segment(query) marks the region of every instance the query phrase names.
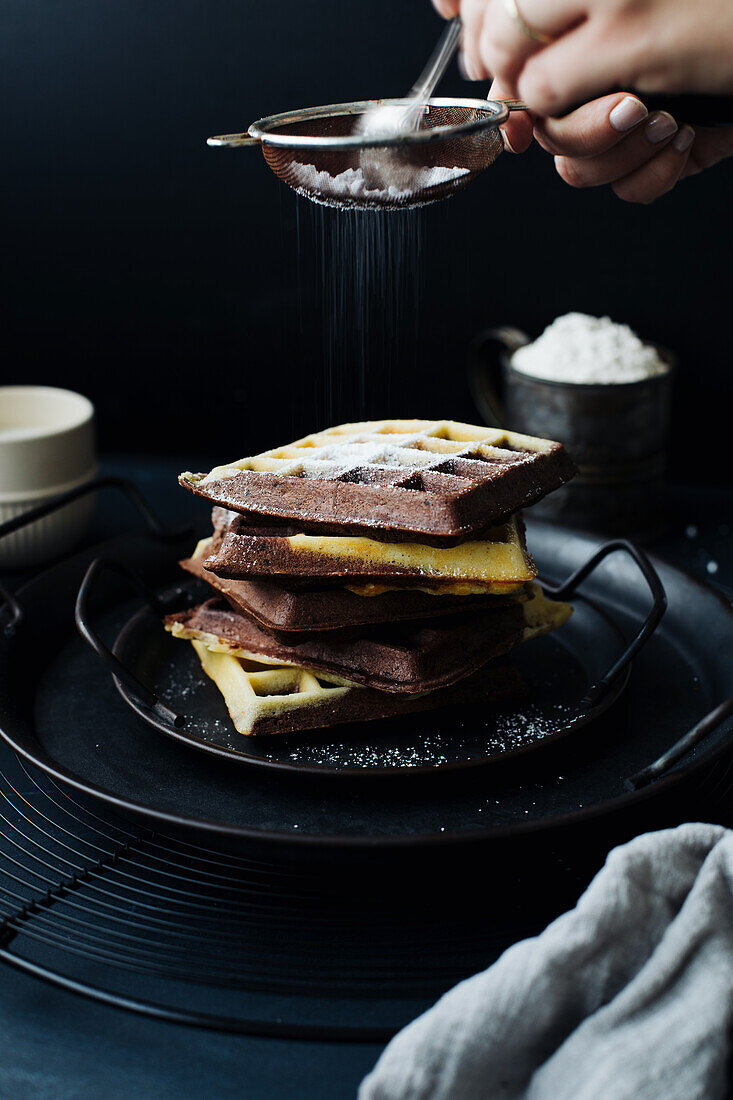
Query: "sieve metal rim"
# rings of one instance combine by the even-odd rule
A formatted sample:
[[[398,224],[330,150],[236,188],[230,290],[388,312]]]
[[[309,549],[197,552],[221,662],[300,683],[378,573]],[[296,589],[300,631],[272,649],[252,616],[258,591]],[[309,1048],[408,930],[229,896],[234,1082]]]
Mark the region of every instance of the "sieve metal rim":
[[[404,98],[357,101],[327,105],[271,115],[258,120],[250,125],[248,133],[251,138],[263,144],[292,149],[342,150],[430,143],[496,128],[506,122],[509,116],[509,106],[501,101],[463,98],[440,97],[426,100],[426,107],[462,107],[479,111],[483,117],[474,117],[463,122],[449,124],[388,136],[347,135],[337,136],[290,135],[273,132],[278,127],[306,121],[346,114],[361,114],[370,109],[381,106],[406,106],[412,101]]]

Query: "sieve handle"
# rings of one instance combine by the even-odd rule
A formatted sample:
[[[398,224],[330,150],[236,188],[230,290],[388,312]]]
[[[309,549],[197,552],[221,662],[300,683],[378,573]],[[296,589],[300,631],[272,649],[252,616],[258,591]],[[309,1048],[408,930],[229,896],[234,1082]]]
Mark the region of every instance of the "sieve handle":
[[[693,95],[646,95],[640,92],[634,92],[650,111],[663,110],[673,115],[677,121],[698,126],[733,126],[733,96]],[[510,111],[528,110],[527,105],[520,100],[497,100]]]
[[[252,137],[246,132],[236,133],[212,136],[207,139],[207,145],[213,147],[235,147],[259,145],[261,139]]]
[[[639,97],[651,113],[654,110],[666,110],[679,122],[706,127],[729,126],[733,125],[733,97],[698,94],[668,95],[646,95],[638,93]]]

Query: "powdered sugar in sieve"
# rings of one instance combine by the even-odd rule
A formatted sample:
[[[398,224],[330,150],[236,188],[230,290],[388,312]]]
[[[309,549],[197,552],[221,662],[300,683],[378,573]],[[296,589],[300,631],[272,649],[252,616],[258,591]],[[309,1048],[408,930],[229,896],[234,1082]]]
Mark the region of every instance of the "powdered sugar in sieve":
[[[389,183],[382,173],[370,182],[369,177],[375,173],[365,173],[363,168],[349,168],[334,177],[324,170],[320,171],[313,165],[295,162],[291,165],[292,185],[297,192],[314,201],[330,204],[337,203],[340,198],[348,205],[359,203],[399,204],[413,201],[415,197],[430,189],[469,174],[469,169],[455,166],[449,167],[438,166],[413,169],[408,172],[409,183]]]

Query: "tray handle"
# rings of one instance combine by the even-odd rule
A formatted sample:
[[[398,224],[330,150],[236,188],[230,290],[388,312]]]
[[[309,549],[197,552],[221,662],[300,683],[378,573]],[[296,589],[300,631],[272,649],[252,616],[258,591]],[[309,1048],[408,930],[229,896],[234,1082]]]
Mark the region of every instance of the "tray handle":
[[[75,501],[96,491],[108,488],[116,489],[124,493],[139,512],[151,533],[162,542],[172,543],[184,538],[192,529],[190,525],[177,528],[168,528],[159,519],[148,502],[134,483],[128,479],[117,475],[107,475],[92,479],[37,506],[5,522],[0,525],[0,539],[19,530]],[[0,615],[8,605],[11,615],[10,620],[1,627],[6,636],[13,636],[24,617],[23,608],[17,598],[4,585],[0,584]]]
[[[647,555],[633,544],[625,540],[619,539],[605,543],[578,569],[562,583],[557,585],[543,584],[545,591],[559,599],[564,599],[573,594],[579,586],[598,565],[612,553],[623,552],[630,556],[640,570],[649,587],[652,597],[652,605],[635,637],[629,642],[619,657],[606,674],[591,687],[581,702],[581,706],[595,706],[601,700],[617,677],[624,671],[655,631],[667,607],[667,597],[660,579]]]
[[[123,682],[150,709],[177,729],[185,724],[185,716],[162,702],[157,695],[137,678],[104,643],[89,623],[89,601],[90,593],[100,573],[105,571],[115,573],[127,580],[142,596],[153,613],[162,617],[168,607],[168,601],[161,599],[134,570],[113,559],[101,557],[94,560],[88,567],[78,593],[75,608],[75,622],[80,635],[108,666],[113,675]],[[171,603],[182,594],[179,588],[170,594]]]
[[[626,780],[625,785],[628,790],[634,791],[648,785],[666,773],[685,755],[728,718],[733,716],[733,695],[706,715],[664,753],[650,764]]]
[[[24,610],[14,594],[0,582],[0,618],[4,619],[7,607],[10,611],[10,618],[2,624],[2,631],[5,636],[10,637],[14,636],[18,627],[24,619]]]

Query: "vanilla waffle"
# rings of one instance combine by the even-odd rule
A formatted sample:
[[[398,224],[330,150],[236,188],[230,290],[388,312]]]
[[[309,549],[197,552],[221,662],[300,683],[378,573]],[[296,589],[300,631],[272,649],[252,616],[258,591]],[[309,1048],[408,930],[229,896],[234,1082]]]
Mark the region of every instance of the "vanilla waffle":
[[[202,642],[194,640],[193,644],[204,671],[219,688],[236,729],[243,735],[287,734],[298,731],[370,720],[471,703],[489,704],[509,699],[520,693],[524,686],[514,667],[503,662],[495,663],[454,685],[434,692],[409,696],[388,694],[366,688],[333,683],[326,677],[303,669],[239,658],[229,653],[210,651]]]
[[[343,638],[346,633],[354,634],[376,624],[419,620],[454,615],[458,612],[486,610],[500,606],[505,602],[528,599],[528,590],[520,589],[507,596],[440,595],[441,590],[401,589],[394,588],[368,596],[345,588],[333,587],[302,589],[289,588],[263,580],[225,580],[205,569],[204,561],[211,556],[214,540],[210,538],[200,541],[191,557],[180,562],[183,569],[209,584],[226,599],[233,608],[249,616],[264,630],[281,641],[292,644],[316,633],[326,632]]]
[[[258,628],[250,618],[232,610],[223,600],[211,599],[196,607],[167,616],[165,626],[174,636],[201,642],[211,650],[255,660],[299,667],[385,692],[408,693],[432,691],[459,681],[492,659],[504,655],[519,644],[560,626],[572,613],[569,605],[546,599],[538,585],[533,585],[529,601],[509,603],[490,611],[468,612],[416,624],[384,624],[352,639],[317,635],[295,645],[283,644]]]
[[[516,433],[448,421],[412,420],[387,420],[342,425],[307,436],[291,444],[212,469],[208,474],[182,473],[179,480],[184,487],[214,503],[254,518],[292,522],[300,531],[414,542],[444,547],[461,543],[541,498],[573,477],[576,469],[561,444]]]
[[[307,534],[289,527],[268,527],[248,522],[241,514],[235,516],[217,539],[215,553],[204,561],[205,568],[219,577],[230,580],[257,578],[273,580],[291,587],[321,585],[362,586],[367,584],[430,587],[448,586],[453,593],[501,595],[519,588],[536,577],[536,568],[525,547],[523,524],[515,515],[498,527],[485,531],[482,538],[451,547],[442,548],[407,542],[391,543],[360,537]]]

